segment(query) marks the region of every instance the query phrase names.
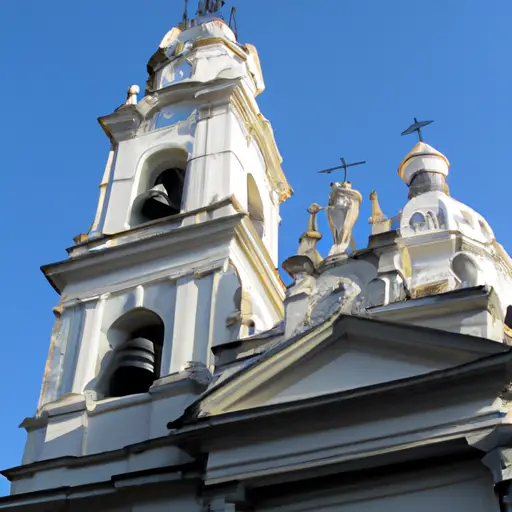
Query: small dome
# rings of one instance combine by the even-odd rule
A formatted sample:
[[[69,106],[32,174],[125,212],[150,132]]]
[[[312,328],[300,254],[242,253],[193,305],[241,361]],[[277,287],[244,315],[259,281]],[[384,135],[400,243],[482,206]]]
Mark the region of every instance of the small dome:
[[[464,236],[484,244],[489,244],[495,239],[494,234],[484,217],[468,206],[451,197],[436,191],[432,191],[413,198],[407,204],[402,213],[400,229],[401,236],[405,238],[437,231],[458,231]]]
[[[225,22],[225,21],[219,18],[199,18],[196,25],[185,30],[180,34],[179,39],[182,43],[189,41],[193,41],[201,39],[219,38],[223,38],[233,43],[237,42],[234,32],[231,29]]]
[[[398,173],[401,179],[408,185],[412,182],[413,177],[420,172],[433,172],[441,174],[445,177],[448,175],[450,166],[448,159],[444,155],[428,144],[419,141],[403,160],[398,169]]]

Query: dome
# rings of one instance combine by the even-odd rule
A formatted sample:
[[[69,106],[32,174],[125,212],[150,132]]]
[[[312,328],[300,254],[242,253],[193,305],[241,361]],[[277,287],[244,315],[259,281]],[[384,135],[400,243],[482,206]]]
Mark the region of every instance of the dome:
[[[409,201],[403,210],[400,225],[401,236],[405,238],[438,231],[458,231],[464,236],[481,243],[488,244],[494,240],[494,234],[485,218],[468,206],[438,191],[432,191],[413,198]]]
[[[448,160],[444,155],[428,144],[419,141],[403,160],[398,169],[398,173],[401,179],[408,185],[410,185],[415,175],[421,172],[432,172],[440,174],[445,177],[448,175],[450,165]]]

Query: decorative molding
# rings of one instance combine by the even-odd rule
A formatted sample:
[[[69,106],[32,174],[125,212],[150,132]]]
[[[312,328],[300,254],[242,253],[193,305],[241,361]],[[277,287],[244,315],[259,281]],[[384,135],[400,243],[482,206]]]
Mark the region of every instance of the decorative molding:
[[[449,291],[449,280],[443,280],[437,282],[424,284],[417,286],[412,289],[412,298],[420,298],[428,296],[437,295]]]
[[[239,86],[235,88],[231,98],[231,102],[245,125],[248,133],[254,137],[261,151],[267,167],[267,174],[272,187],[279,191],[279,201],[282,202],[289,198],[293,193],[284,173],[281,166],[282,158],[278,150],[270,123],[264,117],[260,112],[256,110],[255,103],[249,99],[247,93],[244,88]]]

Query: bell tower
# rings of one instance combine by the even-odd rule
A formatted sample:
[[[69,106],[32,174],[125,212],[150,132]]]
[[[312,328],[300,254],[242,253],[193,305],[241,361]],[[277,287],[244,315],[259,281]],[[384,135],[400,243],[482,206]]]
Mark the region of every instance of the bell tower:
[[[125,104],[98,120],[111,144],[94,221],[88,233],[77,236],[66,260],[41,267],[45,275],[60,296],[37,414],[22,423],[29,433],[23,463],[30,466],[41,461],[90,456],[165,437],[169,420],[182,414],[184,408],[206,389],[212,378],[212,350],[216,345],[271,328],[283,319],[284,287],[276,270],[280,203],[291,194],[270,124],[259,111],[256,98],[265,88],[256,47],[238,42],[233,31],[219,15],[222,2],[200,2],[199,17],[169,31],[148,63],[149,78],[141,100],[138,86],[130,86]],[[34,470],[13,483],[13,493],[44,489],[52,483]],[[78,485],[86,473],[66,471],[59,485]]]

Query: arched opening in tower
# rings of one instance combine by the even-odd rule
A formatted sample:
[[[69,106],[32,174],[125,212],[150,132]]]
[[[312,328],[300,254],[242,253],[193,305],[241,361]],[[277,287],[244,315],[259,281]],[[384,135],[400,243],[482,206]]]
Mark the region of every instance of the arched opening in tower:
[[[264,209],[263,204],[258,187],[252,175],[248,173],[247,180],[247,189],[248,211],[249,217],[260,237],[263,238],[265,225],[264,220]]]
[[[113,397],[119,397],[148,392],[153,382],[160,377],[161,358],[164,338],[164,324],[160,317],[155,313],[144,308],[137,308],[127,313],[115,322],[110,330],[115,334],[117,347],[108,388],[108,396]]]
[[[136,189],[135,197],[131,210],[129,224],[131,228],[138,226],[147,222],[156,220],[179,214],[182,210],[188,157],[188,152],[182,149],[173,147],[160,149],[151,154],[140,163],[137,170]]]
[[[142,203],[141,212],[144,220],[148,221],[155,220],[180,213],[184,184],[185,170],[175,167],[163,171],[157,178]]]

